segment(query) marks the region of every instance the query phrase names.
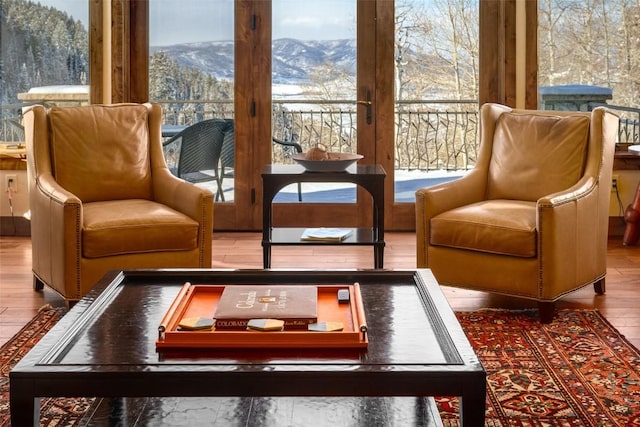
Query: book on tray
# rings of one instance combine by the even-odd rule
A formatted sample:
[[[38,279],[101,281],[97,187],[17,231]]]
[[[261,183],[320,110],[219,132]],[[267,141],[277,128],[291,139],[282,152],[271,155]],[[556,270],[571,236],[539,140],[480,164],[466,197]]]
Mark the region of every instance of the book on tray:
[[[215,321],[215,329],[220,330],[245,330],[250,319],[277,319],[284,320],[284,329],[307,329],[308,325],[317,322],[317,287],[312,285],[296,285],[282,286],[260,285],[230,285],[225,287],[219,301],[214,315]]]
[[[306,241],[341,241],[352,234],[354,230],[347,228],[328,228],[322,227],[320,228],[309,228],[305,229],[301,236],[301,240]]]

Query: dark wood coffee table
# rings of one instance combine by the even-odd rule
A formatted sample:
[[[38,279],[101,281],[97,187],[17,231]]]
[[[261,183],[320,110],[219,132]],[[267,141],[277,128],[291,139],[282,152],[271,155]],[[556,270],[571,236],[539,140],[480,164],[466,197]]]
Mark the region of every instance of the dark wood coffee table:
[[[158,397],[167,396],[171,399],[201,396],[258,397],[297,396],[302,400],[309,396],[358,396],[360,407],[384,396],[417,396],[411,406],[424,413],[433,411],[423,409],[434,402],[425,396],[461,396],[461,415],[465,426],[484,426],[486,374],[434,278],[429,270],[399,271],[373,269],[367,270],[312,271],[248,270],[134,270],[108,273],[87,296],[75,305],[10,372],[10,401],[13,426],[37,425],[40,397],[100,397],[119,402],[119,398]],[[185,281],[201,284],[282,283],[341,284],[359,282],[367,319],[369,343],[367,349],[315,350],[185,350],[157,352],[155,344],[161,319]],[[231,417],[242,416],[240,411],[227,409]],[[376,408],[371,408],[372,416],[376,416]],[[420,425],[440,425],[429,422]]]

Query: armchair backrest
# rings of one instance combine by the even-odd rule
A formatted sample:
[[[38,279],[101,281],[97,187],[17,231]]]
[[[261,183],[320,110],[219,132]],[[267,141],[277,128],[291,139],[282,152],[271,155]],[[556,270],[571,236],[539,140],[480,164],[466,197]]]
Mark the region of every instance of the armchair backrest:
[[[78,197],[84,202],[89,202],[122,199],[152,199],[151,160],[151,151],[149,117],[152,111],[150,105],[132,104],[117,104],[115,105],[98,105],[77,107],[53,108],[49,111],[47,124],[49,128],[51,164],[52,174],[60,185]]]
[[[483,125],[483,144],[490,144],[490,156],[486,165],[488,169],[486,195],[487,199],[503,199],[535,201],[544,196],[565,190],[578,182],[584,174],[588,152],[596,147],[590,147],[590,113],[578,112],[536,111],[518,110],[487,104],[482,109],[495,109],[494,114],[484,114],[483,117],[494,119],[493,123]],[[601,149],[593,152],[599,156]]]

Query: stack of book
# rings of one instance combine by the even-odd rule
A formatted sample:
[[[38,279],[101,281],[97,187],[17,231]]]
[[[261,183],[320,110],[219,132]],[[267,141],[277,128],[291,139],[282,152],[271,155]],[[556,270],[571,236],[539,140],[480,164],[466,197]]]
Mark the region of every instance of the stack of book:
[[[305,229],[301,236],[301,240],[306,241],[316,241],[339,242],[343,240],[352,234],[353,230],[346,228],[326,228],[322,227],[320,228],[309,228]]]
[[[277,319],[284,321],[284,329],[307,329],[309,324],[317,323],[317,287],[312,285],[289,285],[282,286],[260,285],[230,285],[225,287],[217,306],[214,317],[216,330],[246,330],[250,320],[259,319]]]

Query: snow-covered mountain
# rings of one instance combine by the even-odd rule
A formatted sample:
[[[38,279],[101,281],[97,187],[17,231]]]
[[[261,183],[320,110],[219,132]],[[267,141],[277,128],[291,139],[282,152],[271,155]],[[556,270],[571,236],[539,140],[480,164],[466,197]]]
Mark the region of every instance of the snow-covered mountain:
[[[273,41],[272,47],[273,65],[273,82],[280,84],[298,84],[308,82],[309,76],[313,69],[324,64],[329,64],[342,70],[347,70],[355,75],[356,65],[356,53],[355,40],[339,40],[305,41],[294,39],[279,39]],[[201,70],[221,79],[229,79],[233,78],[234,56],[234,45],[232,41],[218,41],[214,42],[201,42],[158,47],[151,47],[151,53],[162,51],[182,65]]]

